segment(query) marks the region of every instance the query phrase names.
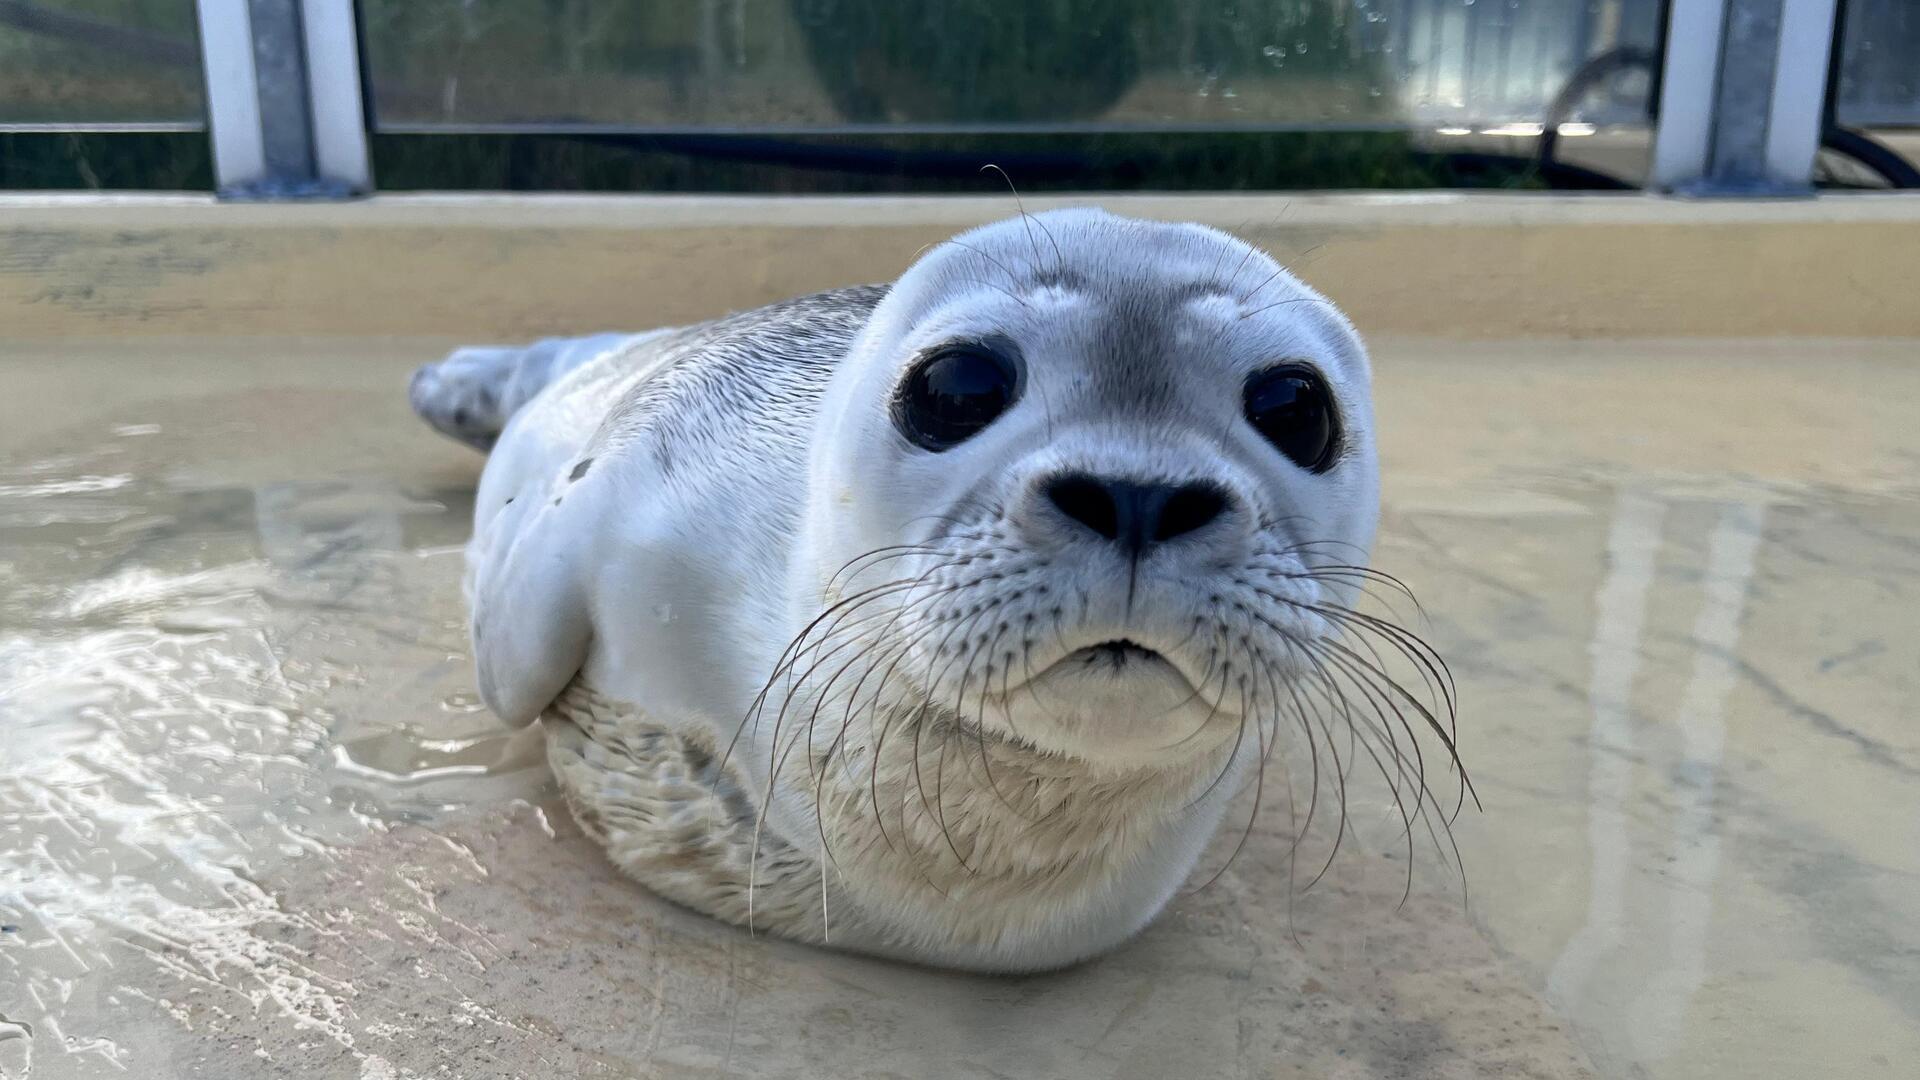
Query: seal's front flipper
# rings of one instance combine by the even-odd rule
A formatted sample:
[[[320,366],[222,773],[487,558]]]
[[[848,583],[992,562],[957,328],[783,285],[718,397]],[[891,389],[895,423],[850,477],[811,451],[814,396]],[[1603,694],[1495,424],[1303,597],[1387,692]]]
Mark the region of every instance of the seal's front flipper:
[[[510,512],[525,515],[496,547],[479,549],[470,570],[471,631],[482,700],[502,719],[517,726],[532,722],[574,678],[585,661],[591,632],[589,608],[579,558],[592,555],[591,545],[566,540],[595,535],[596,523],[577,499],[563,504],[558,499],[552,504],[510,508]]]

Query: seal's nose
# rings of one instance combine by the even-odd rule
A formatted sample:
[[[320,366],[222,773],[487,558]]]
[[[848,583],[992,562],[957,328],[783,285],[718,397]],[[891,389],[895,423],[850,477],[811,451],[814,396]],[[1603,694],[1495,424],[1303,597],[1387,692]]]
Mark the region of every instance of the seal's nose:
[[[1216,520],[1229,504],[1222,488],[1211,483],[1144,483],[1071,472],[1049,479],[1042,488],[1047,501],[1067,518],[1124,548],[1136,558],[1150,547],[1194,533]]]

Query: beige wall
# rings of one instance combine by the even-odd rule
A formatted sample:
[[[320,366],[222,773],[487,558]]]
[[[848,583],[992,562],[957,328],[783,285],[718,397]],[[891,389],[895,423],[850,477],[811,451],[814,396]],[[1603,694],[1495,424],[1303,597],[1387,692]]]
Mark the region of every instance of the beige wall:
[[[1013,211],[1009,198],[886,198],[389,196],[353,204],[223,205],[188,196],[0,196],[0,336],[16,339],[131,334],[433,334],[485,340],[683,322],[820,288],[892,278],[924,245]],[[1094,202],[1123,213],[1213,223],[1264,245],[1345,306],[1367,333],[1465,338],[1627,336],[1920,336],[1920,196],[1856,195],[1794,201],[1706,203],[1623,196],[1446,193],[1417,195],[1120,196],[1028,201],[1028,208]]]

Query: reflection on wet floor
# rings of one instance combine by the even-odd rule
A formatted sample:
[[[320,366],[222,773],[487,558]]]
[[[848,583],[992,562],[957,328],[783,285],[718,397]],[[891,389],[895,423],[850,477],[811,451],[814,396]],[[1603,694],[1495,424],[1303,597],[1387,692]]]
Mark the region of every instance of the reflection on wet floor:
[[[1404,858],[1380,791],[1355,795],[1364,837],[1312,891],[1293,890],[1285,809],[1267,811],[1227,872],[1119,954],[1065,974],[1005,980],[949,976],[754,939],[658,902],[611,873],[556,803],[533,739],[501,729],[473,696],[460,596],[460,559],[477,460],[412,425],[397,387],[432,342],[143,347],[137,372],[113,349],[1,353],[0,360],[0,800],[0,1077],[200,1076],[1113,1075],[1692,1077],[1908,1076],[1920,1054],[1920,604],[1920,438],[1902,414],[1920,392],[1908,345],[1830,347],[1816,387],[1786,346],[1382,346],[1379,397],[1388,493],[1378,564],[1415,586],[1461,687],[1463,750],[1487,809],[1457,822],[1468,888],[1423,844],[1404,905]]]

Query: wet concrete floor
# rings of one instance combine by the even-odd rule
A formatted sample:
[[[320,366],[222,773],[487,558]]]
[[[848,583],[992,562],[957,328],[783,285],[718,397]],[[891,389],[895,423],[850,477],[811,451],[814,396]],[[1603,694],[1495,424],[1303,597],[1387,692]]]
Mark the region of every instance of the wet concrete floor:
[[[1354,792],[1360,836],[1310,890],[1289,869],[1290,823],[1271,803],[1226,871],[1117,954],[1062,974],[999,980],[926,971],[758,939],[669,906],[615,875],[565,817],[532,740],[499,727],[473,694],[458,582],[478,457],[418,427],[404,408],[404,376],[444,341],[167,341],[0,346],[0,1077],[984,1076],[1533,1077],[1911,1077],[1920,1074],[1920,381],[1915,342],[1376,343],[1386,502],[1376,565],[1411,584],[1461,685],[1463,753],[1485,805],[1454,824],[1465,876],[1423,841],[1404,902],[1407,857],[1381,792]]]

